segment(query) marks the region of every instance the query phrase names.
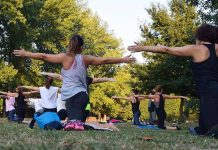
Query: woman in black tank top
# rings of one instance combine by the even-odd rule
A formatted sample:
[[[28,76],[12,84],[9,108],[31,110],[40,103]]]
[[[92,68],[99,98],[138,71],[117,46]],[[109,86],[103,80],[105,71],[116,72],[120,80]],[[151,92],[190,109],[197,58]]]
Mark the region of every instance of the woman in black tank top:
[[[24,99],[25,99],[25,97],[22,92],[18,92],[18,97],[15,98],[16,107],[15,110],[16,108],[16,113],[18,118],[16,119],[19,121],[23,121],[25,117],[26,109],[26,103]]]
[[[144,125],[140,123],[140,117],[141,113],[139,108],[140,104],[140,100],[142,100],[145,98],[141,98],[137,96],[138,92],[137,90],[132,90],[132,95],[128,97],[119,97],[113,96],[112,98],[116,100],[120,100],[121,99],[126,100],[131,102],[133,117],[133,124],[136,125]]]
[[[165,100],[168,99],[177,99],[181,98],[188,99],[187,97],[183,96],[172,96],[164,94],[163,93],[163,89],[161,85],[157,85],[154,89],[155,93],[154,95],[139,95],[139,97],[143,97],[145,98],[152,99],[154,100],[156,115],[157,113],[158,123],[158,128],[163,129],[170,129],[175,130],[179,128],[176,127],[165,127],[164,123],[166,118],[165,104]]]
[[[178,47],[156,46],[143,46],[139,45],[129,46],[128,50],[132,52],[138,52],[143,51],[147,52],[164,53],[182,57],[192,57],[192,64],[193,78],[195,82],[196,86],[196,91],[200,99],[200,110],[199,123],[199,127],[194,129],[190,129],[191,133],[196,134],[204,134],[210,130],[214,126],[218,124],[218,91],[218,43],[218,30],[217,26],[206,24],[202,24],[197,30],[195,34],[196,40],[196,44],[183,46],[184,47]]]
[[[18,93],[6,92],[0,92],[0,93],[11,97],[15,97],[15,99],[16,109],[15,107],[17,117],[16,120],[16,121],[21,122],[23,121],[25,117],[26,107],[25,96],[27,96],[31,94],[37,93],[36,91],[24,92],[23,91],[23,90],[21,86],[17,86],[16,91]]]

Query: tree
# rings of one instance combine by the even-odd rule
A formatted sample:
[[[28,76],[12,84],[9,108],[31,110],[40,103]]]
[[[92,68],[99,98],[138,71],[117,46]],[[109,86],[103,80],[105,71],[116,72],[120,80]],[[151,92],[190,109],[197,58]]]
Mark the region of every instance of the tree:
[[[92,14],[91,10],[87,6],[87,4],[82,1],[72,0],[21,0],[17,0],[16,2],[9,0],[2,0],[0,6],[1,10],[0,15],[0,28],[1,32],[0,39],[0,59],[6,61],[17,69],[16,82],[17,83],[25,85],[42,86],[44,82],[41,76],[38,76],[38,72],[41,71],[55,72],[60,73],[61,66],[31,59],[14,57],[12,51],[21,47],[30,51],[48,53],[54,53],[65,52],[70,38],[73,34],[80,34],[83,36],[85,43],[84,50],[84,54],[89,54],[97,56],[108,57],[106,56],[120,57],[123,51],[120,47],[120,41],[108,30],[107,26],[96,14]],[[89,72],[90,76],[97,77],[112,77],[117,73],[117,69],[123,68],[116,65],[106,65],[108,66],[90,67]],[[105,103],[112,101],[108,96],[108,92],[104,90],[104,86],[98,86],[92,91],[102,94],[102,99],[106,101]],[[114,107],[109,105],[114,103],[108,103],[106,109]],[[94,107],[93,111],[95,112],[101,109]],[[2,87],[5,91],[7,85]],[[96,99],[100,100],[99,95]],[[61,83],[55,83],[59,85]],[[104,111],[102,107],[101,111]],[[103,92],[98,92],[98,90]]]
[[[200,15],[202,22],[211,22],[217,25],[218,23],[218,1],[216,0],[187,0],[187,3],[191,4],[195,6],[198,6],[199,10],[198,11]]]
[[[198,17],[196,13],[195,7],[188,5],[185,0],[172,0],[169,5],[169,11],[165,8],[158,5],[154,5],[149,9],[147,9],[148,14],[152,17],[152,22],[150,25],[144,24],[140,26],[141,30],[141,34],[144,39],[139,43],[146,45],[153,45],[160,44],[170,46],[181,46],[194,43],[193,34],[198,24]],[[147,61],[144,66],[140,66],[136,65],[132,73],[140,79],[143,79],[143,90],[149,91],[157,85],[160,84],[164,85],[164,93],[172,93],[182,95],[193,95],[192,76],[190,67],[191,61],[189,58],[180,58],[168,55],[164,55],[152,54],[147,53],[143,55],[146,57]],[[183,113],[182,113],[184,102],[182,99],[180,109],[180,120],[183,120]],[[144,76],[138,75],[138,72],[143,72]],[[143,71],[140,68],[144,67]]]
[[[96,114],[100,113],[109,115],[109,113],[111,117],[118,118],[126,120],[131,120],[132,116],[131,107],[130,102],[112,100],[111,97],[116,95],[117,96],[121,96],[125,97],[129,95],[131,93],[132,89],[132,83],[133,83],[137,82],[137,78],[132,77],[129,72],[130,67],[126,66],[122,66],[124,67],[119,67],[114,77],[117,81],[112,83],[112,82],[97,84],[92,85],[91,88],[90,96],[90,100],[93,106],[92,108],[93,108],[92,112]]]

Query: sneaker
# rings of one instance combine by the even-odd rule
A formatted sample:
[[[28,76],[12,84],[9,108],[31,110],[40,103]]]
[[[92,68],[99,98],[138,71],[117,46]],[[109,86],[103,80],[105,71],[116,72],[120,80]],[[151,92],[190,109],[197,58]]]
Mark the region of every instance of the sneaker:
[[[74,120],[76,121],[70,121],[65,125],[64,130],[69,131],[71,130],[82,131],[84,130],[84,127],[82,122],[78,120]]]
[[[81,131],[85,130],[84,129],[83,123],[79,120],[77,120],[76,119],[75,124],[74,130]]]
[[[66,123],[64,127],[64,131],[65,130],[67,131],[74,130],[75,126],[75,121],[70,121]]]

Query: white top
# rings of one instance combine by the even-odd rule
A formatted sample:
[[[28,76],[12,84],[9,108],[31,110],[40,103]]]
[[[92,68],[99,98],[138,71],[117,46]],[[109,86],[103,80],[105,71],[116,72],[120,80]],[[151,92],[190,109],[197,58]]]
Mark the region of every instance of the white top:
[[[56,108],[57,107],[57,103],[58,89],[60,88],[51,86],[50,87],[48,90],[46,87],[42,87],[38,88],[40,89],[41,100],[42,98],[41,104],[43,108],[52,109],[52,108]]]
[[[61,94],[58,94],[57,103],[57,111],[58,113],[61,109],[65,109],[66,111],[66,105],[65,107],[66,101],[61,100]]]
[[[39,112],[38,111],[43,109],[42,105],[41,104],[41,99],[39,98],[29,98],[29,103],[28,101],[29,106],[35,109],[35,112]]]

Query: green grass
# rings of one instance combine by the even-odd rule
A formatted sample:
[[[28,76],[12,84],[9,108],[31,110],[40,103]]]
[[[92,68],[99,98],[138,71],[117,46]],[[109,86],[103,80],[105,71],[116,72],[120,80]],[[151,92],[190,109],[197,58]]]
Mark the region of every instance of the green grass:
[[[139,129],[129,123],[124,123],[117,125],[121,132],[97,131],[85,131],[81,132],[77,131],[47,131],[36,128],[32,130],[27,128],[29,127],[25,124],[9,123],[6,121],[0,121],[0,149],[32,149],[30,150],[41,149],[91,149],[89,150],[96,149],[147,149],[185,149],[218,149],[218,139],[197,137],[190,135],[187,129],[189,125],[185,124],[181,125],[182,129],[181,131],[157,130]],[[148,141],[141,140],[145,136],[152,136],[154,140]]]

